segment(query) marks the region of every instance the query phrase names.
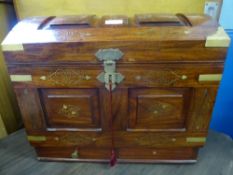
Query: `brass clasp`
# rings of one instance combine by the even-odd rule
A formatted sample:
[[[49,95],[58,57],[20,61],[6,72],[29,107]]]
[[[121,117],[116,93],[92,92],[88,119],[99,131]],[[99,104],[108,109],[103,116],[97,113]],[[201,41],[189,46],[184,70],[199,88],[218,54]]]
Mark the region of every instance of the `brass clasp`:
[[[99,60],[104,62],[104,72],[100,73],[97,77],[97,78],[100,82],[105,83],[105,87],[109,90],[110,90],[110,83],[112,83],[112,89],[113,91],[116,87],[116,84],[118,84],[123,81],[124,77],[121,73],[117,73],[116,70],[116,61],[120,59],[123,55],[123,53],[118,49],[100,49],[96,54],[96,56]]]

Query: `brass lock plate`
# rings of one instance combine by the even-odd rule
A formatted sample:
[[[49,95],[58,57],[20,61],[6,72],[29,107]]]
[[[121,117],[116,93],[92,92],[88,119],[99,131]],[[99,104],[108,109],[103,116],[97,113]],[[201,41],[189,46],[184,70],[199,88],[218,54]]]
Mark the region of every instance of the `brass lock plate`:
[[[116,61],[120,60],[122,58],[123,54],[119,49],[101,49],[96,53],[96,57],[97,57],[99,61],[103,61],[104,63],[104,72],[100,73],[97,77],[97,78],[100,82],[105,83],[105,86],[109,91],[110,89],[110,83],[112,84],[112,88],[111,90],[113,90],[115,89],[117,84],[121,83],[123,81],[124,77],[121,73],[117,73],[116,70]]]

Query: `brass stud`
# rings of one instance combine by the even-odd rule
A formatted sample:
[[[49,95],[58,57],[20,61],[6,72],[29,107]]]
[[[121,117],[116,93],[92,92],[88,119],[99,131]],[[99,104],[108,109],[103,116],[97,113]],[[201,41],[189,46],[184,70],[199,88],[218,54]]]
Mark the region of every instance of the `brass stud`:
[[[91,140],[95,142],[95,141],[98,139],[94,138]]]
[[[136,76],[135,79],[139,81],[140,79],[141,81],[141,76]]]
[[[67,109],[68,108],[67,105],[63,105],[63,109]]]
[[[86,75],[85,78],[85,80],[90,80],[92,78],[90,76]]]
[[[73,111],[70,113],[73,115],[77,114],[77,112]]]
[[[167,108],[167,105],[162,105],[163,110],[164,109]]]
[[[156,110],[152,113],[157,114],[158,114],[158,111]]]
[[[189,30],[184,31],[185,34],[190,34],[192,32]]]
[[[189,77],[186,75],[182,75],[181,78],[183,80],[185,80]]]
[[[157,154],[157,151],[153,151],[152,154],[155,155]]]
[[[176,138],[172,138],[172,141],[175,142],[176,140]]]
[[[55,142],[56,141],[59,141],[59,137],[54,137]]]
[[[40,79],[42,80],[46,80],[48,78],[45,76],[41,76]]]

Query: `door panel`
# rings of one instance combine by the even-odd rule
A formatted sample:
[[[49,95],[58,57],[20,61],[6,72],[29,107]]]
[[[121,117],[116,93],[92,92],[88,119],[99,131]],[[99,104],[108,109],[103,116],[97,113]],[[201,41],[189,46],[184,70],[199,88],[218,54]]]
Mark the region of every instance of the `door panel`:
[[[99,104],[98,89],[42,89],[41,92],[43,98],[42,99],[46,115],[46,120],[48,127],[53,128],[79,128],[86,129],[93,128],[97,129],[100,128],[100,109]]]
[[[187,110],[189,106],[189,101],[190,89],[186,88],[182,88],[178,89],[176,88],[164,89],[160,89],[152,88],[150,89],[130,89],[129,102],[129,124],[128,131],[140,131],[173,130],[185,130],[186,126],[185,126],[187,115]]]

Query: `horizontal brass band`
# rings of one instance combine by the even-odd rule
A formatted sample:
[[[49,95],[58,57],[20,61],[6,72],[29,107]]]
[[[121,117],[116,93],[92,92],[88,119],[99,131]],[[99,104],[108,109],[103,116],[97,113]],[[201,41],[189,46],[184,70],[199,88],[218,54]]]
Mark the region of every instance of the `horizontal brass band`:
[[[27,136],[28,141],[37,142],[42,142],[47,140],[45,136]]]
[[[200,142],[205,143],[206,141],[206,137],[187,137],[186,140],[186,142],[195,143],[195,142],[199,143]]]
[[[198,82],[199,80],[199,82],[210,81],[221,81],[222,77],[222,74],[202,74],[200,75],[199,76]]]
[[[10,75],[10,78],[12,82],[27,82],[32,81],[32,76],[30,75]]]

